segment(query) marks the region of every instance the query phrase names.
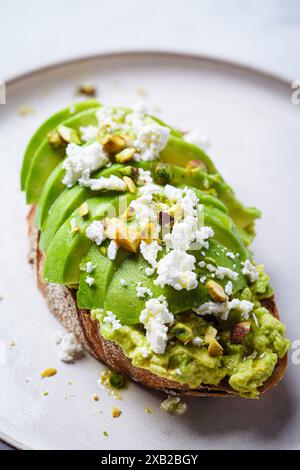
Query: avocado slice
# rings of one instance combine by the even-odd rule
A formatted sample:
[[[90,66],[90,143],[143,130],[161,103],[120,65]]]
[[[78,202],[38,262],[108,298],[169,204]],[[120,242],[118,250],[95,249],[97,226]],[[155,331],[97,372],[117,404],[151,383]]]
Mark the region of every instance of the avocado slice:
[[[81,264],[83,269],[87,262],[91,262],[94,267],[93,271],[90,274],[83,270],[81,271],[80,276],[79,288],[77,292],[77,304],[79,308],[89,309],[96,308],[103,308],[107,289],[115,272],[123,261],[131,253],[121,248],[118,249],[117,255],[115,260],[110,260],[107,256],[102,254],[97,246],[93,244],[86,256],[82,260]],[[87,276],[91,276],[95,279],[93,285],[89,286],[86,282]],[[109,242],[107,242],[102,245],[107,246]]]
[[[37,203],[44,185],[48,177],[53,170],[61,161],[65,155],[65,148],[55,148],[48,144],[48,140],[44,139],[33,156],[30,165],[26,182],[26,199],[27,203]],[[66,121],[63,124],[74,129],[74,130],[78,131],[81,126],[94,125],[98,124],[95,113],[99,107],[95,107],[79,113]]]
[[[60,111],[56,113],[49,118],[39,127],[30,140],[25,152],[22,165],[21,174],[21,190],[25,189],[27,177],[32,158],[39,147],[42,141],[46,138],[48,133],[66,120],[74,116],[82,111],[101,105],[98,101],[94,99],[90,99],[85,101],[79,102]]]
[[[80,263],[81,259],[88,251],[93,243],[86,235],[86,230],[89,224],[95,220],[100,220],[111,214],[112,209],[118,217],[120,209],[123,210],[134,197],[130,192],[120,196],[113,191],[104,195],[87,200],[89,212],[85,217],[80,217],[78,208],[73,213],[59,229],[53,239],[47,251],[45,261],[43,277],[46,282],[69,284],[78,284],[80,277]],[[72,232],[71,221],[73,221],[73,225],[78,228],[76,232]]]

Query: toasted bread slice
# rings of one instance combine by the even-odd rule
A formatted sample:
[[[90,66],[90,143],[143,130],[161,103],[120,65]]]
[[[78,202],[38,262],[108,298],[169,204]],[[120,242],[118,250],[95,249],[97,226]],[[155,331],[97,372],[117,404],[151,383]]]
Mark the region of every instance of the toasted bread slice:
[[[82,310],[77,307],[75,291],[61,284],[48,284],[43,282],[42,278],[44,255],[39,249],[39,231],[34,227],[35,206],[32,206],[28,216],[30,247],[29,262],[35,267],[38,287],[45,298],[50,310],[68,331],[73,333],[85,349],[97,359],[105,363],[108,367],[129,377],[143,386],[164,392],[170,395],[185,395],[222,397],[239,396],[238,392],[234,391],[228,384],[213,386],[206,385],[200,386],[196,389],[192,389],[188,386],[158,376],[145,369],[134,367],[131,362],[123,353],[122,349],[114,343],[103,338],[100,333],[98,322],[91,319],[90,312],[86,310]],[[287,364],[287,353],[283,358],[279,359],[272,375],[260,389],[261,394],[277,385],[284,375]],[[274,297],[262,302],[274,316],[279,319],[279,315],[275,304]]]

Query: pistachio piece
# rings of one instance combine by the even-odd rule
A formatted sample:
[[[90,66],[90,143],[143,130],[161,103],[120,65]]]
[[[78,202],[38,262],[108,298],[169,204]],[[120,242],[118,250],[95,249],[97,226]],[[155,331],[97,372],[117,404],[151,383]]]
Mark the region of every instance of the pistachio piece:
[[[107,252],[107,248],[105,246],[101,246],[99,250],[102,255],[105,256]]]
[[[155,169],[154,178],[157,183],[160,184],[164,185],[170,183],[173,174],[172,169],[170,165],[166,163],[158,163]]]
[[[56,374],[57,372],[57,370],[53,368],[47,368],[42,372],[40,373],[42,374],[40,374],[42,378],[49,377],[50,377]]]
[[[207,168],[204,162],[200,160],[190,160],[187,165],[186,168],[188,169],[191,174],[196,172],[199,170],[203,172],[207,172]]]
[[[121,411],[119,408],[115,407],[113,407],[112,410],[112,417],[115,418],[120,416],[122,412]]]
[[[178,322],[172,327],[170,331],[170,335],[175,337],[181,342],[186,345],[193,337],[193,333],[192,328],[180,322]]]
[[[76,131],[72,128],[64,125],[60,125],[59,127],[58,125],[57,131],[60,136],[63,140],[64,142],[69,143],[74,143],[80,145],[81,143],[80,137],[79,136]]]
[[[86,216],[88,214],[89,210],[87,202],[84,202],[79,208],[79,215],[82,217]]]
[[[126,142],[124,138],[118,135],[109,135],[104,139],[103,146],[104,151],[111,155],[117,154],[122,150],[123,150],[126,145]]]
[[[209,344],[212,339],[216,338],[217,332],[217,331],[213,326],[209,325],[206,330],[204,337],[204,342],[205,344]]]
[[[141,235],[136,228],[137,227],[130,226],[126,226],[125,224],[125,229],[120,227],[118,227],[117,232],[116,241],[120,247],[122,247],[128,251],[136,253],[138,250],[141,240]]]
[[[90,83],[86,83],[79,86],[77,91],[80,95],[81,94],[85,95],[91,97],[97,96],[96,95],[97,92],[95,87]]]
[[[225,302],[228,298],[222,286],[216,282],[212,280],[209,280],[206,285],[208,290],[208,292],[212,300],[216,302]]]
[[[65,146],[65,142],[57,131],[52,131],[47,134],[47,138],[49,145],[56,149],[60,148]]]
[[[238,323],[232,327],[230,339],[233,344],[242,344],[245,338],[248,334],[250,331],[250,326],[251,328],[250,322],[245,321],[243,322]]]
[[[123,180],[126,184],[129,190],[129,192],[134,193],[136,192],[136,186],[132,179],[131,178],[127,176],[123,176]]]
[[[210,341],[208,348],[208,353],[213,356],[223,355],[223,349],[219,342],[214,338]]]
[[[131,166],[125,166],[119,170],[119,173],[123,176],[127,176],[131,178],[132,178],[135,182],[138,177],[139,172],[138,168],[135,168]]]
[[[130,148],[125,148],[115,155],[115,158],[116,162],[121,163],[125,163],[131,160],[136,152],[136,149],[132,147]]]

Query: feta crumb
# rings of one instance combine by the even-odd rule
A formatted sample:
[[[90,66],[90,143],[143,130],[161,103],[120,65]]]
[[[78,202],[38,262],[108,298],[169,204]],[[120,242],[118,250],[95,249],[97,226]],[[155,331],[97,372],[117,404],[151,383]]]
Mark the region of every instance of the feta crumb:
[[[107,252],[108,257],[110,260],[114,260],[116,257],[118,249],[118,247],[117,243],[113,240],[110,241]]]
[[[128,190],[126,183],[120,178],[114,175],[107,178],[102,176],[96,179],[90,178],[88,171],[83,172],[81,177],[78,181],[81,186],[89,188],[93,191],[110,190],[124,192]]]
[[[193,309],[194,312],[199,315],[212,315],[223,320],[227,320],[229,314],[231,310],[239,310],[242,314],[245,319],[248,319],[250,313],[253,309],[254,305],[253,303],[245,300],[233,299],[233,300],[225,302],[220,303],[211,301],[203,304],[198,307]]]
[[[97,170],[105,165],[109,161],[103,150],[102,146],[97,141],[85,146],[80,146],[74,143],[69,144],[66,149],[66,158],[63,162],[62,167],[67,171],[62,181],[68,188],[72,187],[82,176],[84,172],[88,172],[88,174]]]
[[[146,275],[149,277],[154,274],[155,270],[154,268],[148,268],[148,266],[145,270]]]
[[[205,283],[207,277],[206,276],[202,276],[201,278],[200,276],[200,283],[203,284]]]
[[[88,273],[92,273],[95,268],[95,266],[93,266],[93,265],[89,260],[86,264],[86,272]]]
[[[145,326],[146,332],[146,338],[152,351],[158,354],[163,354],[166,347],[168,338],[167,336],[168,328],[166,325],[174,323],[174,316],[168,309],[168,304],[166,300],[162,295],[158,298],[152,298],[147,301],[145,305],[145,309],[141,311],[140,318],[141,323]]]
[[[258,280],[259,276],[259,274],[255,266],[251,263],[249,259],[248,259],[244,262],[244,266],[242,270],[242,273],[249,278],[250,282],[252,282],[252,283]]]
[[[182,373],[180,369],[181,368],[176,368],[175,371],[176,374],[180,376],[181,374],[182,376]]]
[[[87,227],[86,232],[87,237],[93,241],[99,246],[103,242],[105,238],[104,231],[104,227],[101,221],[94,221]]]
[[[141,185],[139,186],[151,184],[153,183],[153,179],[150,171],[140,168],[138,171],[138,174],[137,185]]]
[[[195,337],[191,342],[192,345],[197,346],[201,346],[203,343],[204,342],[202,338],[198,337]]]
[[[122,325],[121,324],[119,319],[117,319],[115,315],[111,311],[107,311],[106,314],[106,315],[103,320],[103,322],[111,326],[113,331],[120,329]]]
[[[226,256],[232,259],[235,259],[235,254],[232,252],[228,252],[227,251]]]
[[[196,273],[194,272],[195,266],[195,257],[180,250],[174,250],[170,252],[158,262],[157,267],[158,278],[153,283],[162,287],[166,285],[173,286],[176,290],[180,290],[184,289],[191,290],[196,288],[198,283],[196,277]]]
[[[127,286],[128,285],[126,280],[123,278],[122,279],[121,277],[120,282],[122,286]]]
[[[146,243],[143,239],[140,245],[140,249],[141,253],[144,258],[152,267],[156,267],[157,265],[157,261],[156,261],[158,253],[162,250],[162,247],[158,244],[159,243],[155,240],[150,243]]]
[[[85,142],[89,142],[96,139],[98,132],[98,128],[95,126],[89,125],[85,127],[84,126],[80,127],[81,136],[81,140]]]
[[[232,293],[233,289],[233,285],[231,281],[228,281],[225,287],[225,292],[229,297]]]
[[[68,333],[59,331],[54,335],[54,339],[59,348],[59,357],[61,361],[69,363],[82,356],[83,354],[83,350],[81,346],[76,339],[73,333]]]
[[[93,277],[89,276],[88,275],[85,279],[85,281],[90,287],[94,284],[95,280]]]
[[[153,295],[152,291],[148,288],[141,285],[141,282],[139,282],[136,288],[136,293],[137,297],[142,298],[144,298],[147,294],[149,297],[153,297]]]

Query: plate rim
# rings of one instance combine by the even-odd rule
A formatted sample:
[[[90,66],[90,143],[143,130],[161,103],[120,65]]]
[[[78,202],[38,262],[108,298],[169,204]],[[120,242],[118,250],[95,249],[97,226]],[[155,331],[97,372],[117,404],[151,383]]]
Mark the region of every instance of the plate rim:
[[[237,61],[227,59],[212,55],[200,54],[189,52],[173,51],[153,49],[147,50],[137,50],[115,51],[98,53],[79,56],[69,59],[64,59],[52,62],[46,65],[40,67],[36,67],[22,73],[10,76],[5,81],[7,89],[15,85],[24,80],[38,75],[44,73],[67,66],[71,66],[95,60],[126,58],[156,58],[154,57],[169,59],[194,60],[200,62],[205,62],[211,65],[217,65],[229,68],[242,73],[249,73],[258,76],[262,79],[268,79],[280,85],[291,86],[291,79],[265,69]]]

